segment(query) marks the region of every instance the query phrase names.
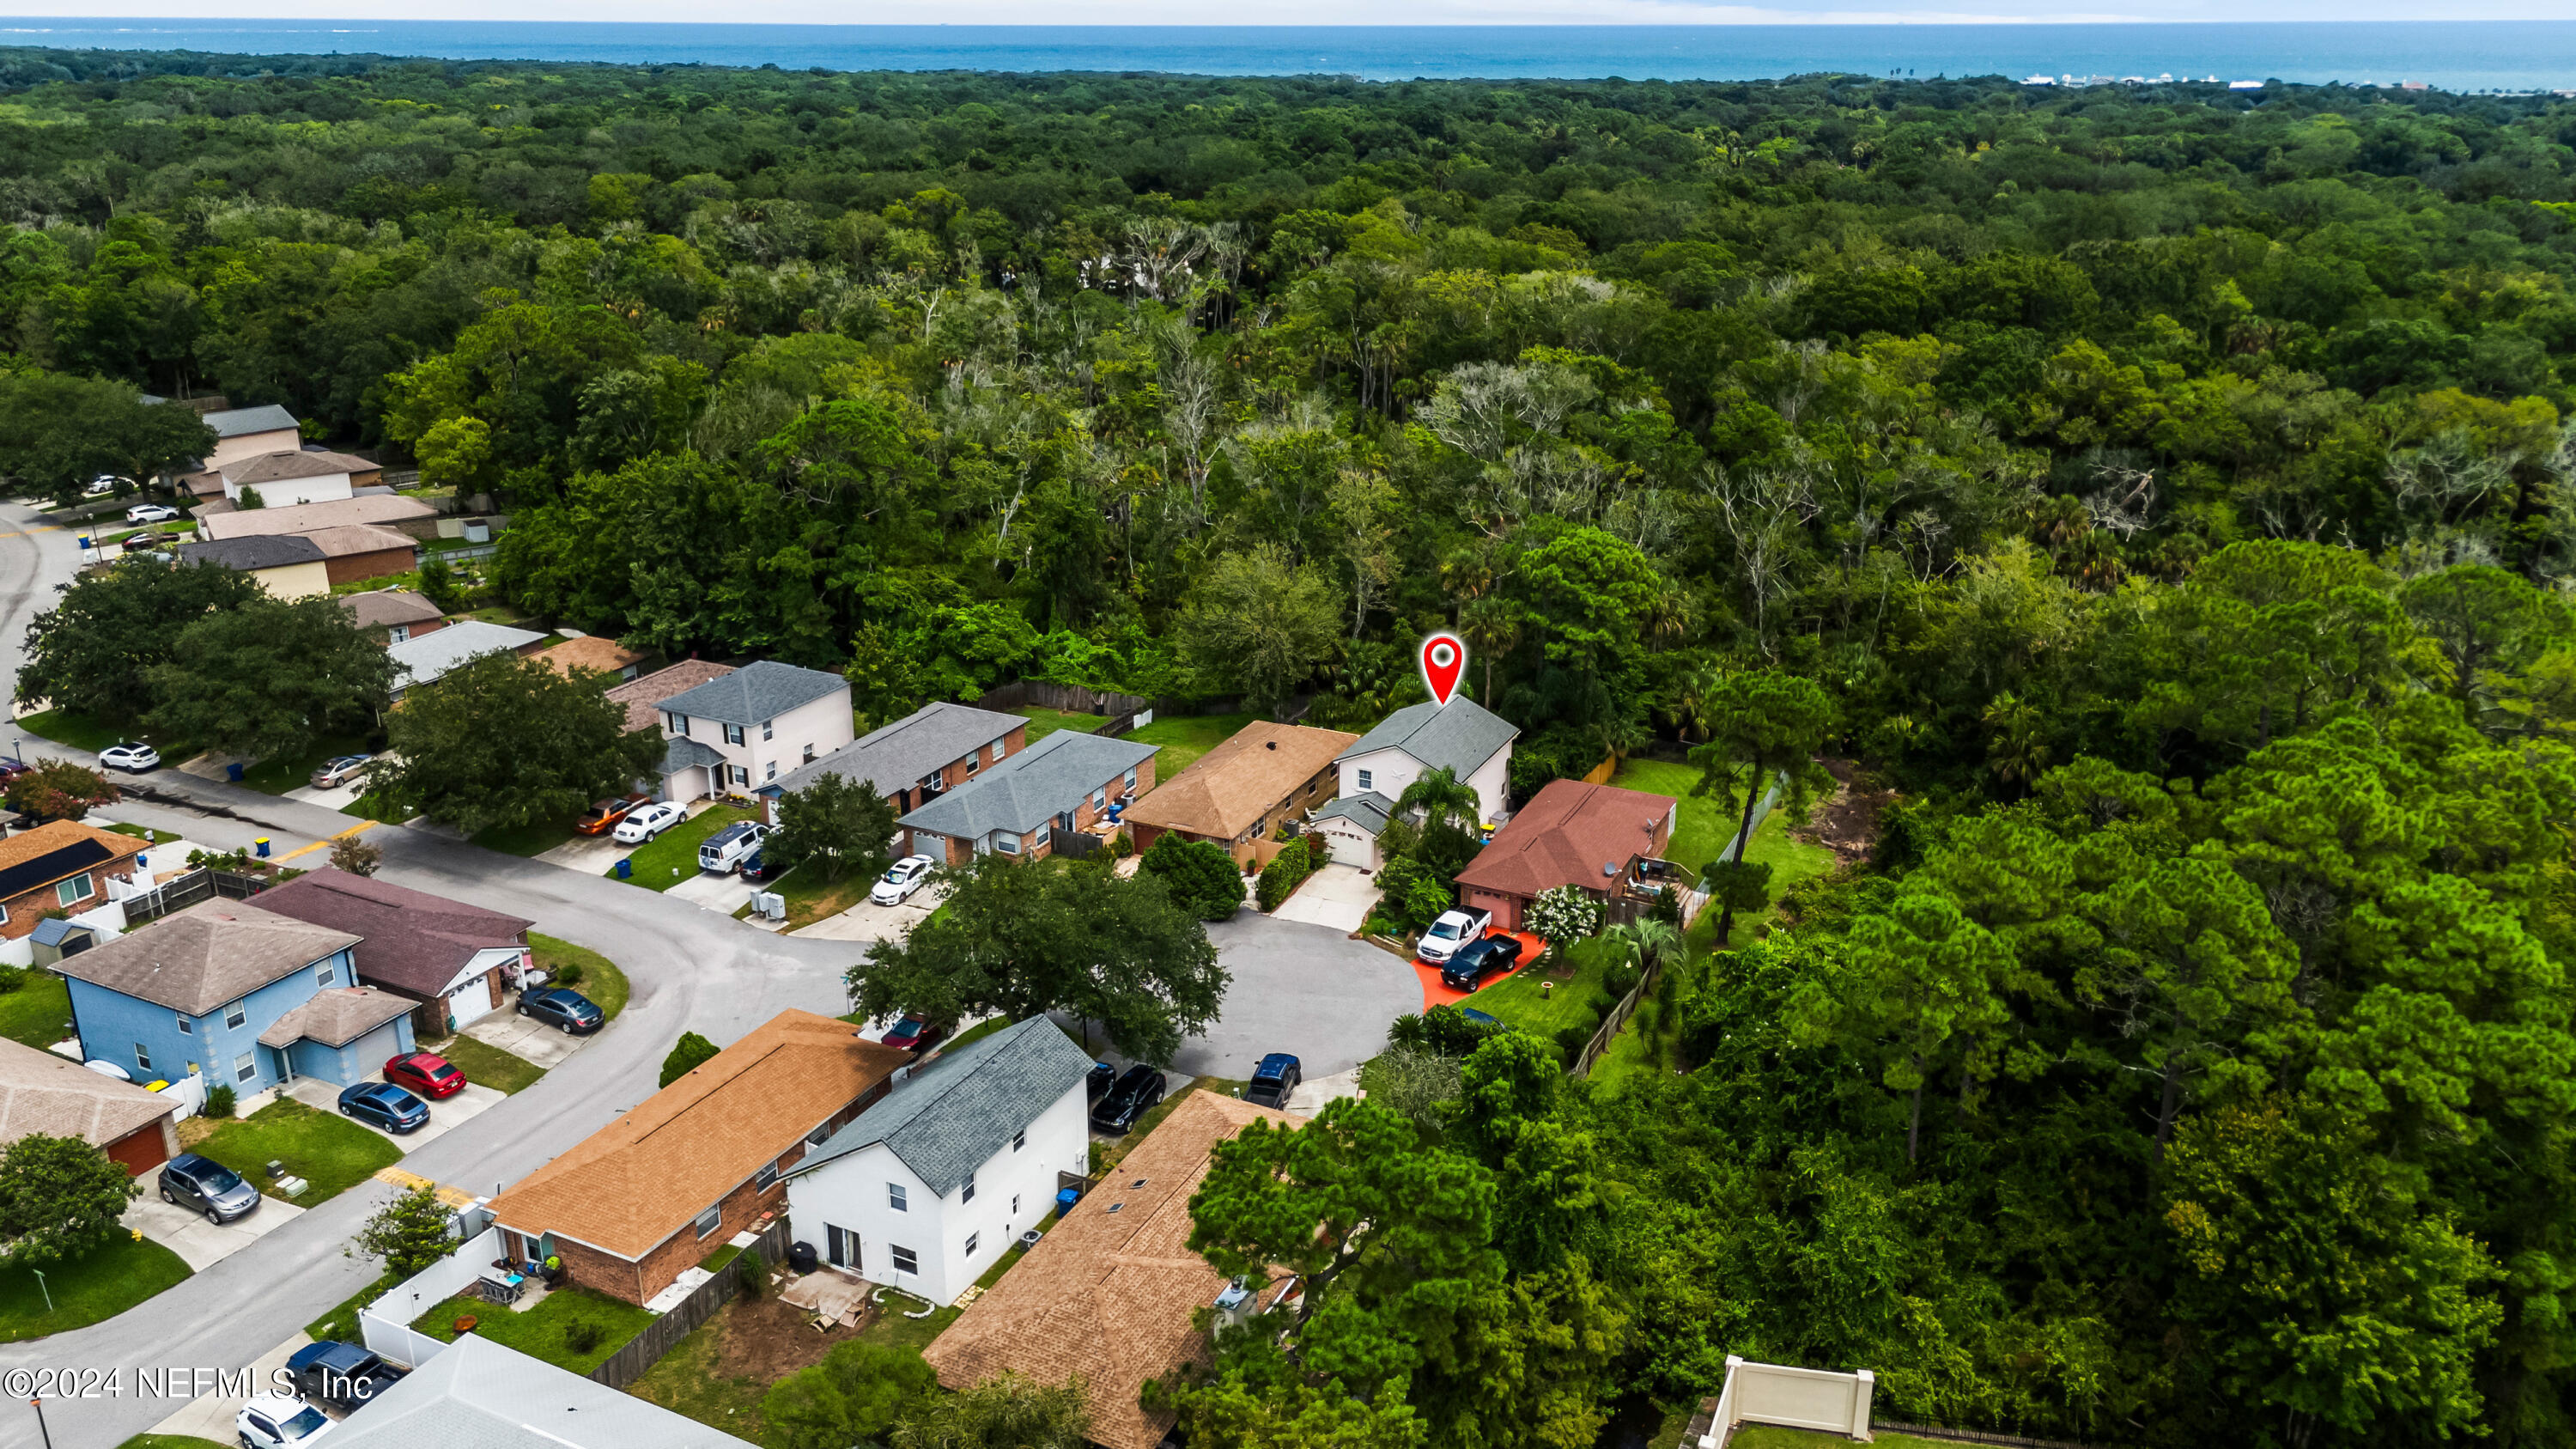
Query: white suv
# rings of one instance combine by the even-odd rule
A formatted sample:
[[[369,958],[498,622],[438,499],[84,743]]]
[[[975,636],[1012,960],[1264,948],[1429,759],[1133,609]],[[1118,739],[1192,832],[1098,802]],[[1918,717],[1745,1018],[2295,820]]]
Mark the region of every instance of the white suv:
[[[332,1430],[334,1423],[315,1406],[281,1395],[264,1395],[249,1399],[235,1417],[237,1434],[245,1449],[297,1449]]]
[[[1491,923],[1491,912],[1482,910],[1451,910],[1438,917],[1417,943],[1417,955],[1420,960],[1434,965],[1446,963],[1459,949],[1483,937]]]

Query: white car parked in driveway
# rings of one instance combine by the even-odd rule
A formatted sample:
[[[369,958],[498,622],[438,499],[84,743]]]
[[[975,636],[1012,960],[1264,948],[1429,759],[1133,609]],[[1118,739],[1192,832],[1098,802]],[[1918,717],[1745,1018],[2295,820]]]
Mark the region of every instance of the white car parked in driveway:
[[[899,904],[919,890],[938,863],[933,857],[926,855],[910,855],[899,860],[871,887],[870,898],[872,903],[889,906]]]
[[[264,1395],[250,1398],[236,1414],[236,1432],[245,1449],[296,1449],[328,1433],[336,1425],[317,1407],[283,1395]]]
[[[668,802],[657,802],[639,807],[627,815],[616,827],[612,837],[616,842],[630,845],[646,843],[685,819],[686,812],[681,806]]]
[[[146,743],[129,743],[116,744],[100,754],[100,763],[107,767],[134,773],[148,772],[158,767],[161,761],[156,748]]]

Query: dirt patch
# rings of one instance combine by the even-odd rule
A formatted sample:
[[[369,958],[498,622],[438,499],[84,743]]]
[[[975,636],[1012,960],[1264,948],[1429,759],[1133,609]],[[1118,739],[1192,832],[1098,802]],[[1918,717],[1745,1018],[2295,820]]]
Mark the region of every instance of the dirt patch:
[[[872,1305],[861,1310],[856,1327],[833,1326],[828,1332],[816,1330],[807,1311],[785,1302],[772,1294],[754,1302],[737,1298],[722,1311],[714,1373],[725,1378],[752,1378],[766,1384],[821,1361],[836,1344],[857,1335],[872,1323],[878,1310]]]
[[[1807,825],[1791,829],[1792,838],[1833,849],[1840,867],[1851,867],[1867,859],[1878,838],[1884,813],[1900,798],[1896,791],[1863,776],[1855,761],[1829,757],[1819,761],[1837,782],[1833,796],[1815,803]]]
[[[201,1113],[177,1123],[180,1145],[183,1150],[189,1150],[208,1139],[224,1124]]]

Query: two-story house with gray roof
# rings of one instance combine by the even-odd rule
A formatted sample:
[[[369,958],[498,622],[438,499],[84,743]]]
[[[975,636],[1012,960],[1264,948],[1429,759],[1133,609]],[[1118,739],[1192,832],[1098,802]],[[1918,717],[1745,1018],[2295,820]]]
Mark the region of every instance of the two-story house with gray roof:
[[[1501,822],[1509,811],[1508,767],[1518,728],[1460,695],[1444,706],[1427,701],[1397,710],[1336,757],[1340,797],[1314,814],[1314,825],[1328,840],[1335,861],[1373,870],[1379,862],[1376,839],[1405,789],[1431,770],[1446,768],[1476,791],[1485,823]]]
[[[932,703],[782,777],[777,786],[781,793],[796,793],[827,773],[870,782],[899,814],[907,813],[978,778],[985,770],[1027,749],[1027,719],[955,703]]]
[[[1093,1060],[1042,1014],[935,1058],[805,1156],[787,1173],[789,1214],[795,1239],[815,1244],[825,1261],[873,1282],[888,1284],[943,1305],[954,1302],[1017,1238],[1051,1213],[1061,1179],[1088,1175],[1087,1077]]]
[[[927,855],[948,865],[960,865],[985,852],[1035,860],[1060,848],[1058,837],[1068,833],[1098,834],[1101,824],[1133,797],[1153,789],[1155,745],[1060,730],[1019,753],[980,770],[972,780],[899,817],[907,853]]]
[[[658,701],[667,748],[660,772],[664,799],[682,803],[712,794],[773,792],[783,776],[853,742],[855,730],[849,686],[841,676],[773,661],[757,661]]]

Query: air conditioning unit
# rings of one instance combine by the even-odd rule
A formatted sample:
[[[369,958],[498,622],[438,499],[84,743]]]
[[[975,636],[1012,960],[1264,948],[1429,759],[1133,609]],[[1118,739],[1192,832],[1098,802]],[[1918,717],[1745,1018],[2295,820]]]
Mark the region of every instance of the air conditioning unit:
[[[784,920],[786,910],[783,895],[775,892],[755,892],[751,899],[752,911],[766,920]]]

